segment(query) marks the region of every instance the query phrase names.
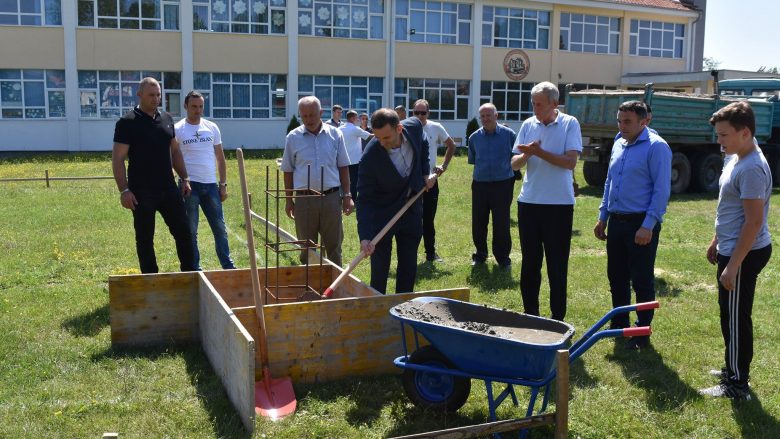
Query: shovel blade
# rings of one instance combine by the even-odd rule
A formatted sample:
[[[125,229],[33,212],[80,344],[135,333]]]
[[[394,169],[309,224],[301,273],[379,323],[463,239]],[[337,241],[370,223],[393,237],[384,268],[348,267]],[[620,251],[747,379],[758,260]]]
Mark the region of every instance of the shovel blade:
[[[297,403],[291,380],[288,376],[284,378],[269,378],[255,382],[255,395],[256,413],[262,416],[275,420],[280,419],[291,414],[295,411]]]

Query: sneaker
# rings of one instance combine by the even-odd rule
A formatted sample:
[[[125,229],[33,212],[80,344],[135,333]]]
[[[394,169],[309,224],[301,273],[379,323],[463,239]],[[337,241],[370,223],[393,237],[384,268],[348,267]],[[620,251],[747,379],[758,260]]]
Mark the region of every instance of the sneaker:
[[[512,265],[511,267],[511,263],[507,263],[509,264],[499,264],[498,267],[500,271],[507,271],[507,272],[511,271]]]
[[[748,401],[752,399],[748,384],[742,384],[731,381],[727,381],[717,385],[699,390],[699,394],[706,396],[719,397],[724,397],[736,400],[744,400]]]
[[[431,262],[443,262],[443,260],[438,254],[434,252],[433,254],[427,254],[426,257],[426,261]]]
[[[712,369],[707,373],[712,376],[722,381],[727,380],[728,378],[728,372],[726,368],[724,367],[725,368],[717,369]]]
[[[640,350],[646,348],[650,345],[650,340],[648,336],[636,336],[628,339],[624,345],[625,349],[630,350]]]
[[[478,260],[472,259],[471,264],[471,266],[483,266],[485,265],[485,261]]]

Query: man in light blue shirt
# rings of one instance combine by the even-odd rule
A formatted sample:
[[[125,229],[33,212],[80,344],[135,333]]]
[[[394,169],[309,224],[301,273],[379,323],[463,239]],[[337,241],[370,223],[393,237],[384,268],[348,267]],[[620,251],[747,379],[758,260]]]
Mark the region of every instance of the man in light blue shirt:
[[[617,117],[620,134],[613,146],[598,220],[593,232],[598,239],[607,241],[608,273],[613,307],[628,305],[631,301],[631,285],[635,289],[637,303],[655,300],[654,279],[654,265],[662,220],[669,200],[671,179],[671,151],[665,140],[647,128],[647,108],[644,103],[637,101],[627,101],[620,105]],[[632,337],[626,344],[627,349],[640,349],[649,345],[649,337]],[[630,327],[628,314],[620,314],[612,319],[611,329]],[[653,315],[652,310],[638,312],[637,326],[650,326]]]
[[[487,258],[487,236],[488,224],[491,213],[493,218],[493,232],[492,251],[497,263],[502,269],[509,270],[511,266],[510,254],[511,248],[510,221],[510,211],[514,187],[514,174],[511,167],[511,161],[515,135],[514,131],[497,123],[498,114],[495,106],[491,103],[485,103],[478,109],[482,127],[469,137],[468,148],[468,164],[474,164],[472,188],[472,235],[475,251],[472,257],[472,265],[484,264]]]
[[[527,166],[518,202],[518,224],[522,257],[520,285],[525,313],[539,316],[539,295],[542,263],[545,256],[550,289],[550,306],[553,319],[563,320],[566,313],[566,300],[568,265],[575,198],[573,187],[573,171],[582,148],[582,139],[580,127],[577,119],[557,110],[559,94],[555,84],[543,81],[532,88],[531,95],[534,116],[525,120],[518,133],[514,150],[518,154],[512,158],[512,169],[519,170],[522,166]]]

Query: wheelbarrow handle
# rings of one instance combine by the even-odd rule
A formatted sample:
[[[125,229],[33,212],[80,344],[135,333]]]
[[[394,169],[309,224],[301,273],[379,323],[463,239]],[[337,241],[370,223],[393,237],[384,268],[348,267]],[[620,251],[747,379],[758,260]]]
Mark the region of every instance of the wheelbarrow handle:
[[[643,327],[634,327],[626,328],[622,329],[623,333],[623,337],[627,337],[650,336],[652,333],[652,329],[648,325]]]
[[[650,301],[652,302],[647,302],[636,304],[635,307],[636,311],[641,311],[653,309],[656,309],[660,307],[660,305],[658,301]]]

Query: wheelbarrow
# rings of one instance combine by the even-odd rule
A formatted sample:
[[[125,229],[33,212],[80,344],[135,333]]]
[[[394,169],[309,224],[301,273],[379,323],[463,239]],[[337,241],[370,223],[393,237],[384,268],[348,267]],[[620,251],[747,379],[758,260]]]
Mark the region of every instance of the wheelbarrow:
[[[556,376],[555,357],[557,350],[569,350],[569,363],[576,360],[598,340],[609,337],[650,336],[651,327],[638,327],[619,329],[600,329],[616,314],[659,308],[657,301],[618,307],[611,310],[571,345],[571,339],[575,331],[574,327],[564,322],[440,297],[420,297],[390,308],[389,314],[400,322],[404,354],[393,361],[396,366],[404,369],[402,381],[406,394],[413,403],[421,408],[453,412],[464,405],[470,393],[472,379],[484,380],[488,400],[490,421],[496,421],[496,408],[509,397],[518,406],[514,385],[529,386],[531,393],[525,416],[532,416],[540,389],[545,389],[540,413],[546,411],[551,383]],[[407,326],[413,333],[414,350],[410,355],[407,341]],[[494,397],[493,382],[506,384],[504,390]],[[424,337],[430,344],[421,347],[420,336]]]

